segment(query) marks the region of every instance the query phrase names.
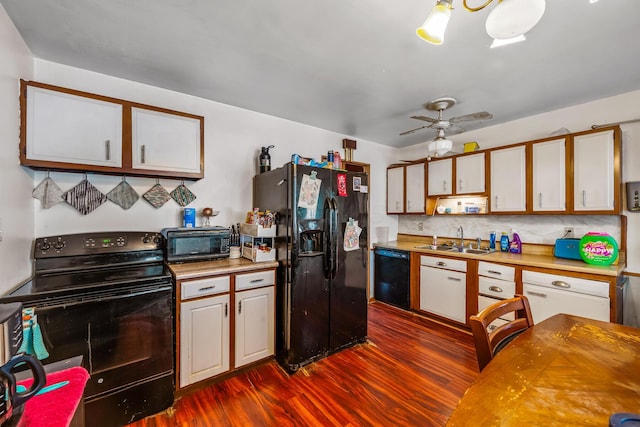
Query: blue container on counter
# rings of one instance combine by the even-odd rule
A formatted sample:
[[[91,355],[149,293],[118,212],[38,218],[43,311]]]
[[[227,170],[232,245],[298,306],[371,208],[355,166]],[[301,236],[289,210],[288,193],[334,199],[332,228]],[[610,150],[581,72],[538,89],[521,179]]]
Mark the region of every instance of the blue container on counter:
[[[195,228],[196,226],[196,209],[194,208],[184,208],[183,223],[183,227],[188,228]]]

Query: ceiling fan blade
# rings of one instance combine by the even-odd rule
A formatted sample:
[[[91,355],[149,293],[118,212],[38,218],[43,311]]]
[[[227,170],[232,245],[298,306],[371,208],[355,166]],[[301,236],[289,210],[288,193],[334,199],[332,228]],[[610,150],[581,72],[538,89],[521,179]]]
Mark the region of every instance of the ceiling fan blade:
[[[454,135],[459,134],[465,132],[465,128],[464,130],[463,128],[453,125],[447,129],[447,134],[450,135]]]
[[[411,118],[428,122],[433,123],[437,122],[439,120],[430,117],[422,116],[411,116]]]
[[[492,114],[489,113],[485,111],[483,112],[478,112],[452,118],[449,120],[451,123],[455,123],[468,121],[479,120],[487,120],[493,118]]]
[[[417,131],[423,129],[432,127],[429,125],[425,125],[411,130],[405,131],[399,134],[401,136],[413,133]]]

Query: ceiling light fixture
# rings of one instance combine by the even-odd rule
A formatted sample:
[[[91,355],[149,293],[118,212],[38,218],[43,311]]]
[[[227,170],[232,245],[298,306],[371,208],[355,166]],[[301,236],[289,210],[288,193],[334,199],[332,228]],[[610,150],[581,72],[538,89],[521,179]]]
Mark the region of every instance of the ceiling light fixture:
[[[486,32],[495,40],[499,40],[496,45],[502,45],[524,40],[522,36],[538,24],[544,13],[546,6],[545,0],[497,0],[498,4],[490,13],[485,23]],[[442,44],[447,24],[450,18],[452,6],[452,0],[438,0],[423,25],[416,30],[417,35],[424,40],[433,44]],[[467,0],[463,0],[463,7],[470,12],[477,12],[488,6],[494,0],[489,0],[477,7],[471,7],[467,4]]]
[[[428,144],[428,149],[430,156],[437,157],[441,157],[451,151],[454,143],[450,140],[445,138],[443,129],[439,129],[437,137]]]
[[[422,39],[432,44],[439,45],[443,43],[445,30],[451,15],[452,4],[452,0],[438,0],[436,5],[433,8],[422,26],[416,29],[416,34]]]

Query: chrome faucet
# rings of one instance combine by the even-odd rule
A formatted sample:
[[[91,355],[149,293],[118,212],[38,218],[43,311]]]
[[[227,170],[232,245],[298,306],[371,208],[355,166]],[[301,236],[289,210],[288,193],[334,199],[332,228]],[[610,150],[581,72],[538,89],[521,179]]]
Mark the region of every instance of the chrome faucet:
[[[477,249],[481,249],[481,239],[482,238],[478,237],[476,238],[477,248]]]
[[[462,225],[459,225],[458,228],[458,232],[460,236],[460,248],[464,248],[464,233]]]

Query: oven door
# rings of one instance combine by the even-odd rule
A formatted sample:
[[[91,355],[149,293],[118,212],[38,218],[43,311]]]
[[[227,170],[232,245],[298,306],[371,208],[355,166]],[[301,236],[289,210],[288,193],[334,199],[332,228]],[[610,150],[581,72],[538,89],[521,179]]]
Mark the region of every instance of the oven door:
[[[42,333],[44,345],[50,356],[42,361],[50,363],[79,355],[83,355],[83,365],[91,376],[85,391],[86,403],[99,396],[163,376],[172,376],[174,363],[173,336],[173,311],[172,307],[173,289],[170,282],[120,289],[105,293],[79,295],[64,300],[35,304],[38,324]]]

